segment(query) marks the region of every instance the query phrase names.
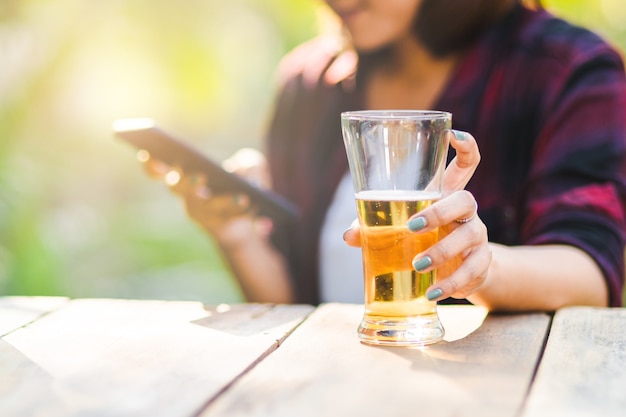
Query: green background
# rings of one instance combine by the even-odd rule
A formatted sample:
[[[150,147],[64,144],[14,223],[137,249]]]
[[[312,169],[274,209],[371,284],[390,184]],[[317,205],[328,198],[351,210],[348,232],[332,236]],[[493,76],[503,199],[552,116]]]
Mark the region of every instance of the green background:
[[[73,297],[114,297],[200,300],[209,303],[241,301],[241,295],[210,239],[186,217],[181,202],[171,196],[163,184],[147,179],[134,159],[134,152],[111,137],[110,126],[115,118],[149,116],[179,136],[190,139],[216,159],[224,159],[242,146],[259,147],[275,90],[274,71],[282,54],[319,32],[319,3],[312,0],[171,0],[1,0],[0,5],[0,295],[63,295]],[[622,50],[626,50],[626,6],[622,0],[557,0],[543,2],[556,13],[599,32]]]

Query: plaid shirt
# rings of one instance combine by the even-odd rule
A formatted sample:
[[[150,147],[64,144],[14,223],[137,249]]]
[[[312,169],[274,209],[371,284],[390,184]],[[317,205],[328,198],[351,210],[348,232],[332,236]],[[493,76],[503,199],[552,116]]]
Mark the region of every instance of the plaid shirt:
[[[626,79],[621,56],[595,34],[567,23],[542,10],[533,11],[517,6],[508,16],[491,28],[466,52],[434,108],[452,112],[454,129],[470,131],[478,142],[483,160],[467,187],[479,202],[479,215],[488,228],[490,241],[510,245],[568,244],[577,247],[590,254],[602,270],[609,289],[611,306],[620,306],[623,289],[626,194]],[[302,217],[296,225],[276,224],[276,243],[288,257],[298,302],[318,303],[317,246],[322,223],[336,187],[347,168],[340,127],[340,111],[363,109],[357,76],[356,88],[348,88],[346,81],[331,85],[323,81],[324,66],[315,78],[306,67],[285,80],[268,135],[267,148],[274,188],[300,206]]]

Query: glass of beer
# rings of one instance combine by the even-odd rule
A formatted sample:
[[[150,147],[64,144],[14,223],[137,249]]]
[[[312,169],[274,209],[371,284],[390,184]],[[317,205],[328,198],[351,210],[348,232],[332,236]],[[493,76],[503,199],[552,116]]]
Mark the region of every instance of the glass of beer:
[[[436,302],[427,300],[426,291],[435,281],[437,270],[422,274],[413,268],[412,261],[415,256],[438,241],[439,231],[435,230],[424,233],[411,232],[406,225],[410,217],[440,199],[448,149],[447,133],[451,127],[451,114],[446,112],[406,110],[382,110],[345,112],[341,114],[342,131],[354,189],[360,227],[364,277],[365,311],[357,332],[362,342],[375,345],[416,346],[434,343],[442,339],[444,330],[438,316]]]

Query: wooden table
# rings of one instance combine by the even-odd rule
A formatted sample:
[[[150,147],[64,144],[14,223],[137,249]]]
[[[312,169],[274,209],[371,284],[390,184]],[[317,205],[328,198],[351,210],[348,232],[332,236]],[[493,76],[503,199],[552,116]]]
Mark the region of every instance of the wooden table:
[[[316,308],[300,305],[222,305],[210,307],[194,302],[19,297],[0,297],[0,417],[132,416],[204,417],[221,416],[379,416],[501,416],[626,416],[626,309],[572,307],[558,311],[554,316],[543,313],[511,315],[489,315],[477,306],[440,306],[440,314],[447,332],[446,341],[421,349],[374,347],[360,344],[355,332],[364,307],[358,305],[326,304]]]

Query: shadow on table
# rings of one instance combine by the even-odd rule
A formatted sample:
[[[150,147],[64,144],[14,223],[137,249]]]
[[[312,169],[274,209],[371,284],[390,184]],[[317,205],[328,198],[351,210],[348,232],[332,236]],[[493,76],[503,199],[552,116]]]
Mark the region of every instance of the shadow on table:
[[[479,399],[485,405],[502,406],[508,404],[516,404],[520,406],[534,375],[540,353],[544,345],[550,319],[547,314],[524,315],[495,315],[489,314],[481,325],[463,337],[416,349],[395,349],[381,348],[406,360],[414,371],[420,374],[446,379],[450,389],[469,398]]]
[[[222,304],[215,306],[204,306],[208,316],[191,322],[204,327],[226,332],[238,336],[249,336],[273,332],[280,328],[284,328],[287,333],[313,311],[313,306],[303,305],[248,304]]]

